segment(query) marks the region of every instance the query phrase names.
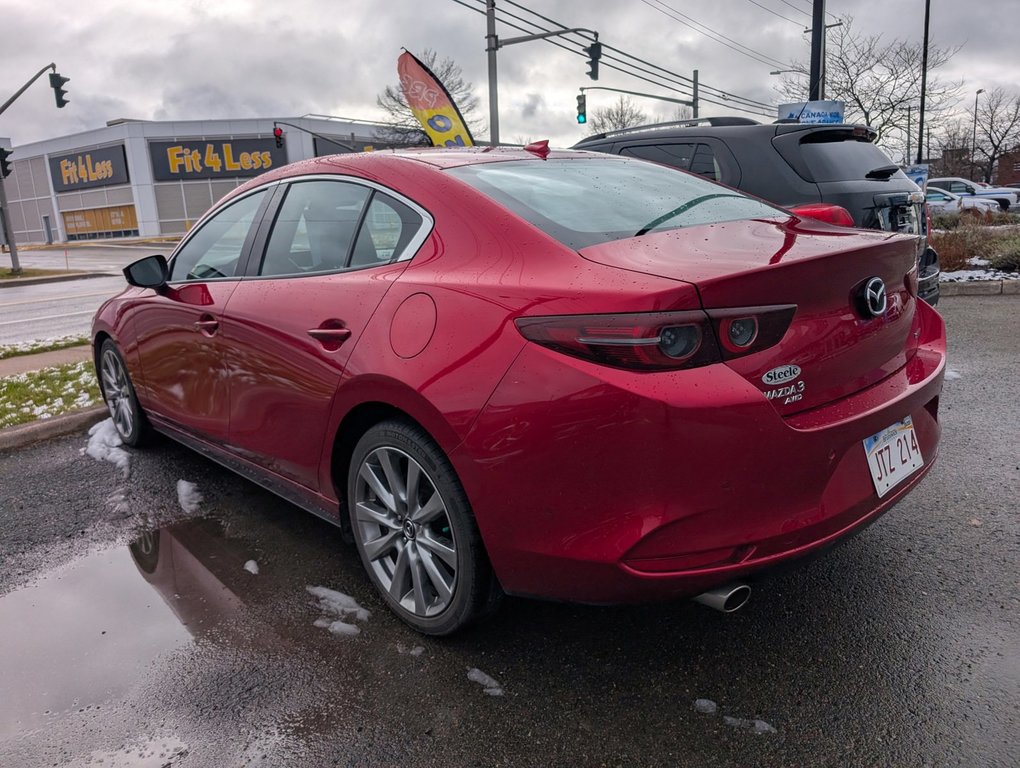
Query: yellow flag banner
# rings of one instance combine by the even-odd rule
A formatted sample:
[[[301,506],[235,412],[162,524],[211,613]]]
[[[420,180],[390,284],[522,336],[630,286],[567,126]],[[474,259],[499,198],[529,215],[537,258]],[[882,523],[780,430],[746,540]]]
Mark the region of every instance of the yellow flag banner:
[[[443,85],[428,68],[410,52],[405,51],[398,58],[398,72],[402,90],[411,110],[434,145],[438,147],[463,146],[474,146],[473,139],[461,114]]]

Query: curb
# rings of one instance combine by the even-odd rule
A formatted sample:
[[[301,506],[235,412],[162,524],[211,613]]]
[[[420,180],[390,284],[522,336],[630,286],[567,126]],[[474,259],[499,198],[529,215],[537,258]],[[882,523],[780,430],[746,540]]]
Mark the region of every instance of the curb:
[[[36,442],[72,433],[92,426],[109,415],[109,410],[104,404],[87,409],[70,412],[62,415],[0,430],[0,451],[16,450]]]
[[[118,276],[114,273],[82,272],[62,275],[27,278],[15,278],[0,280],[0,291],[4,288],[27,286],[71,281],[83,279],[106,277],[113,277]]]
[[[939,286],[940,296],[979,296],[1002,295],[1020,295],[1020,280],[1000,280],[992,281],[940,282]]]

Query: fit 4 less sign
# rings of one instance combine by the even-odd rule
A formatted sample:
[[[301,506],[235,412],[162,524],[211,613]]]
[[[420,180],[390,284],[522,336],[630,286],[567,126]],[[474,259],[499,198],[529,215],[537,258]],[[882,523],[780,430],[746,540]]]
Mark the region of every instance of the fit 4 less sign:
[[[267,170],[287,164],[285,149],[275,147],[275,139],[234,139],[169,142],[150,142],[149,147],[155,181],[164,181],[257,176]]]
[[[129,178],[123,144],[49,158],[50,173],[55,192],[61,192],[129,183]]]

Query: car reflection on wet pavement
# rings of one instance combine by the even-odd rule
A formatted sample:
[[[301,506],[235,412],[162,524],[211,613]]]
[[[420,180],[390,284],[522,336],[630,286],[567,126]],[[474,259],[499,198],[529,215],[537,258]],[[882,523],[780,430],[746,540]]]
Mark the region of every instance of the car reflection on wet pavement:
[[[1001,316],[1009,296],[944,301],[954,346],[943,402],[946,433],[940,470],[892,513],[825,559],[758,582],[749,607],[728,617],[686,602],[624,609],[556,605],[511,599],[493,620],[448,640],[426,639],[404,626],[381,605],[356,556],[335,529],[169,441],[130,456],[130,472],[81,454],[87,438],[79,434],[0,456],[0,767],[54,766],[379,766],[568,765],[773,766],[1015,766],[1020,674],[1016,573],[1020,544],[1013,506],[1018,476],[1015,391],[1003,385],[1014,372],[1019,313]],[[204,499],[186,512],[177,491],[181,477],[193,483]],[[356,633],[329,630],[337,622],[358,628]]]

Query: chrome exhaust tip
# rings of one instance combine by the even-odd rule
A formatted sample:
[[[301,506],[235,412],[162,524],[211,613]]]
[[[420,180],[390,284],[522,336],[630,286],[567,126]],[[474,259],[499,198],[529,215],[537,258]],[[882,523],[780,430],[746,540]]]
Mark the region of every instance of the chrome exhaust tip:
[[[707,591],[693,598],[697,602],[724,613],[732,613],[742,608],[749,600],[751,593],[751,587],[745,583],[736,583],[715,588]]]

